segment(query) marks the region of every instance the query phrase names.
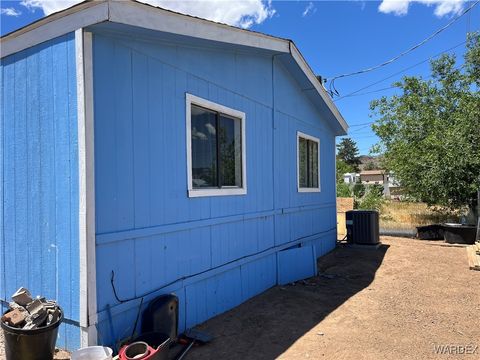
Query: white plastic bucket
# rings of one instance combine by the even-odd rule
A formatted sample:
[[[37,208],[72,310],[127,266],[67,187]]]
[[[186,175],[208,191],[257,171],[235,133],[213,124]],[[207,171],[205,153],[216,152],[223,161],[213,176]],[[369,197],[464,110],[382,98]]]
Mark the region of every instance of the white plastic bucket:
[[[113,352],[111,348],[100,346],[92,346],[90,347],[82,348],[72,353],[71,360],[112,360],[112,354]]]

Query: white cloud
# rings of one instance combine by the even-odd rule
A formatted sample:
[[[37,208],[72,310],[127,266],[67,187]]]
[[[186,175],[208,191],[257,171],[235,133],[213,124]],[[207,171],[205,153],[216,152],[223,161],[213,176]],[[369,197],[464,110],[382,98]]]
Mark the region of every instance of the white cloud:
[[[18,17],[22,13],[14,8],[10,7],[11,8],[1,8],[0,10],[0,14],[9,16]]]
[[[78,3],[82,2],[82,0],[21,0],[20,4],[24,6],[31,11],[34,11],[38,9],[42,10],[45,15],[49,15],[72,6]]]
[[[418,3],[423,4],[429,6],[435,6],[434,13],[437,17],[442,17],[450,14],[454,15],[458,14],[463,10],[466,0],[383,0],[378,9],[381,12],[386,14],[391,13],[398,16],[402,16],[407,14],[409,9],[410,4],[414,3]]]
[[[302,17],[304,17],[310,14],[314,14],[317,10],[318,9],[314,6],[313,2],[310,1],[304,10],[302,14]]]
[[[240,27],[244,28],[248,28],[255,24],[259,24],[273,16],[275,12],[270,0],[191,0],[187,1],[171,0],[142,0],[142,2],[174,11]],[[40,9],[47,15],[62,10],[75,4],[81,2],[81,0],[22,0],[21,4],[33,11]]]

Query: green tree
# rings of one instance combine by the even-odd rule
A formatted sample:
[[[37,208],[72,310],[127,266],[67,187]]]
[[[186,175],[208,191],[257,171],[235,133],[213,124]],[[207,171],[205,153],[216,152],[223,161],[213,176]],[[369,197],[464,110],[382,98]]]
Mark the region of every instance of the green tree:
[[[343,182],[339,182],[338,184],[337,182],[337,192],[336,196],[339,197],[350,197],[352,196],[352,192],[350,187],[347,183]]]
[[[344,182],[344,177],[343,177],[345,173],[350,173],[354,171],[353,167],[344,162],[343,160],[337,159],[336,162],[336,179],[337,183]]]
[[[358,166],[360,163],[359,155],[359,151],[355,141],[347,137],[348,138],[343,138],[339,144],[337,144],[337,159],[341,160],[352,167],[355,172],[359,170]]]
[[[457,63],[454,55],[445,55],[431,62],[431,78],[413,77],[405,77],[394,85],[400,90],[400,94],[388,98],[384,97],[371,103],[372,116],[377,119],[372,127],[375,133],[379,136],[386,166],[393,171],[408,194],[432,205],[439,205],[453,209],[468,205],[473,210],[476,204],[476,193],[480,185],[480,33],[474,33],[469,36],[463,65]]]
[[[359,198],[355,197],[355,208],[365,210],[375,210],[380,211],[383,204],[384,204],[383,189],[382,185],[370,185],[367,189],[364,195]]]
[[[356,198],[360,198],[364,196],[365,194],[366,188],[364,184],[360,183],[356,183],[353,187],[352,192],[353,190],[353,193]]]
[[[351,192],[350,188],[348,184],[344,182],[344,174],[347,173],[353,172],[353,168],[349,165],[344,162],[344,161],[337,158],[336,163],[336,179],[337,187],[336,185],[337,191],[337,197],[349,197],[351,196]]]
[[[373,161],[369,161],[369,162],[365,164],[364,169],[365,170],[374,170],[378,167],[376,165]]]

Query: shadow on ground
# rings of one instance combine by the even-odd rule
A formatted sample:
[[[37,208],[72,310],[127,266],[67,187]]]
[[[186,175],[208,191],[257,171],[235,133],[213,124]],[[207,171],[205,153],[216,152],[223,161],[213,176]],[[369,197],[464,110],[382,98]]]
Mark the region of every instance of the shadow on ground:
[[[201,330],[208,332],[214,336],[214,341],[210,344],[193,348],[188,355],[188,359],[275,359],[283,353],[305,334],[350,298],[371,284],[384,258],[389,246],[384,244],[378,250],[361,250],[348,248],[342,245],[332,252],[319,259],[318,264],[319,275],[292,285],[275,287],[232,310],[214,318],[199,326]],[[172,355],[179,351],[178,347],[171,350]]]

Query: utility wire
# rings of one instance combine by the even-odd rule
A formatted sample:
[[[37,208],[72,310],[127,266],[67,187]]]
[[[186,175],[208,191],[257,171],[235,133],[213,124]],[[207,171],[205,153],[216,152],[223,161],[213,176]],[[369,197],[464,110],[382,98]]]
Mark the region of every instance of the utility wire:
[[[340,100],[347,97],[351,97],[362,96],[370,94],[384,91],[392,89],[398,89],[398,87],[394,85],[387,87],[371,91],[368,92],[358,93],[351,95],[347,95],[335,100]],[[431,79],[433,76],[431,73],[430,75],[424,76],[421,75],[423,80]],[[455,70],[459,70],[465,67],[465,64],[463,64],[459,66],[452,68]]]
[[[356,127],[361,126],[368,125],[373,123],[373,120],[372,122],[368,122],[364,123],[356,124],[349,126],[350,128],[352,127]]]
[[[385,81],[405,72],[423,64],[450,51],[457,48],[466,43],[466,40],[454,46],[436,54],[428,58],[396,72],[386,77],[372,83],[343,96],[341,96],[333,101],[335,102],[345,98],[350,97],[360,92],[380,83]]]
[[[436,31],[428,37],[423,40],[409,49],[403,52],[389,60],[375,66],[361,70],[350,73],[346,73],[329,78],[326,79],[330,81],[331,90],[335,90],[334,85],[334,81],[337,79],[357,75],[375,70],[382,67],[390,64],[402,57],[417,49],[448,28],[470,11],[480,2],[480,0],[478,0],[451,21],[441,28]]]

